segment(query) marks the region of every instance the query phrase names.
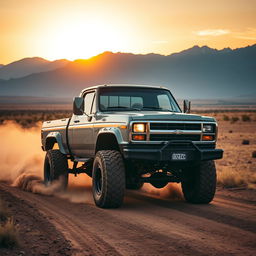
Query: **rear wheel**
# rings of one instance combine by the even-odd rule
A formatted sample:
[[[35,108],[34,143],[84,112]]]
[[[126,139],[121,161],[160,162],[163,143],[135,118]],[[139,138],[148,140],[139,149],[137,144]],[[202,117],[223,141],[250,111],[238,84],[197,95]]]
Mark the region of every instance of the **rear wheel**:
[[[93,183],[92,189],[93,191],[93,195],[95,203],[98,207],[105,208],[116,208],[122,205],[124,196],[125,186],[125,170],[123,160],[121,155],[118,151],[112,150],[101,150],[103,151],[98,151],[94,160],[93,167],[92,177]]]
[[[44,166],[44,182],[46,186],[50,186],[53,182],[58,180],[60,189],[66,189],[68,184],[68,165],[66,156],[63,154],[58,150],[48,150],[45,157]]]
[[[182,183],[182,189],[184,196],[187,201],[191,203],[206,204],[212,201],[214,197],[216,188],[216,170],[214,161],[205,161],[189,169],[184,170],[184,177]]]

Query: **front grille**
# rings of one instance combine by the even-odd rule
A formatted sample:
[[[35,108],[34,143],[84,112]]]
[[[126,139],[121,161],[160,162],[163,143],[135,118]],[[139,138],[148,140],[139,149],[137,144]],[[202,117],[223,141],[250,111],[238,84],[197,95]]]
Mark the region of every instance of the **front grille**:
[[[200,141],[201,136],[200,135],[186,134],[182,134],[178,135],[174,134],[151,134],[150,136],[150,140],[153,141],[162,141],[179,140],[185,140],[196,141]]]
[[[198,124],[194,123],[151,123],[150,126],[150,130],[201,130],[201,125],[199,122]]]

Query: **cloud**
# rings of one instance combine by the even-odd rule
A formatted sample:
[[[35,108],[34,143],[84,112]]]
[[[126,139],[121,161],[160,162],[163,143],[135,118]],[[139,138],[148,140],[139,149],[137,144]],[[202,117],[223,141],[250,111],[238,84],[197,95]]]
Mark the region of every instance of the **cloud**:
[[[256,28],[247,28],[243,33],[239,32],[234,34],[234,37],[240,39],[250,40],[254,40],[255,42],[256,38]]]
[[[230,32],[229,30],[221,29],[206,29],[208,30],[204,30],[196,31],[195,34],[199,36],[219,36],[223,35],[231,33]]]
[[[256,40],[256,35],[254,36],[235,36],[235,38],[249,40]]]

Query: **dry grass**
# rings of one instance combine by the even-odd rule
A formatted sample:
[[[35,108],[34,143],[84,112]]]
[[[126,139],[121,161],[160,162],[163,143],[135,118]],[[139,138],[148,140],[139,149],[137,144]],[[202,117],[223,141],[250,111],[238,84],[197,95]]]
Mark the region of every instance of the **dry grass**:
[[[224,158],[216,161],[217,169],[218,185],[227,188],[243,187],[250,189],[256,189],[256,158],[253,157],[253,152],[256,152],[256,137],[255,133],[256,129],[256,110],[250,110],[228,111],[223,109],[218,111],[196,112],[201,115],[212,116],[218,121],[219,129],[217,148],[221,148],[224,149]],[[246,145],[242,141],[250,141]]]
[[[18,233],[18,229],[14,222],[13,218],[10,217],[10,213],[9,211],[1,200],[0,201],[0,248],[12,248],[19,245]]]
[[[71,111],[65,110],[57,110],[49,111],[51,110],[46,111],[36,110],[0,110],[0,124],[2,124],[7,121],[13,121],[15,122],[24,128],[27,128],[35,126],[39,123],[47,120],[51,120],[64,118],[72,116],[71,115]]]
[[[0,248],[12,248],[19,245],[18,232],[17,226],[15,224],[12,218],[8,218],[8,220],[4,223],[0,225]]]
[[[256,129],[256,121],[243,121],[241,120],[234,123],[223,121],[219,121],[219,136],[217,147],[224,149],[224,155],[223,159],[216,161],[217,165],[218,177],[218,185],[228,188],[241,187],[252,189],[256,189],[256,158],[253,158],[253,152],[256,151],[256,137],[255,133]],[[248,141],[250,142],[244,145],[243,141]],[[250,120],[254,120],[252,115]],[[228,132],[232,129],[232,133]],[[230,114],[231,117],[234,113]]]
[[[218,185],[219,185],[226,188],[245,187],[245,188],[254,189],[256,188],[256,173],[245,172],[233,170],[229,167],[225,168],[226,167],[222,167],[218,172]]]

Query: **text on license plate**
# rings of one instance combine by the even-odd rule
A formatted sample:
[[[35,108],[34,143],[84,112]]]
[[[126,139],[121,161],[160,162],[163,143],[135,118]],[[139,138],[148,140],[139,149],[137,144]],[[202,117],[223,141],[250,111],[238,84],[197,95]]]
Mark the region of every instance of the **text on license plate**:
[[[172,160],[186,160],[187,158],[187,157],[186,153],[172,153]]]

